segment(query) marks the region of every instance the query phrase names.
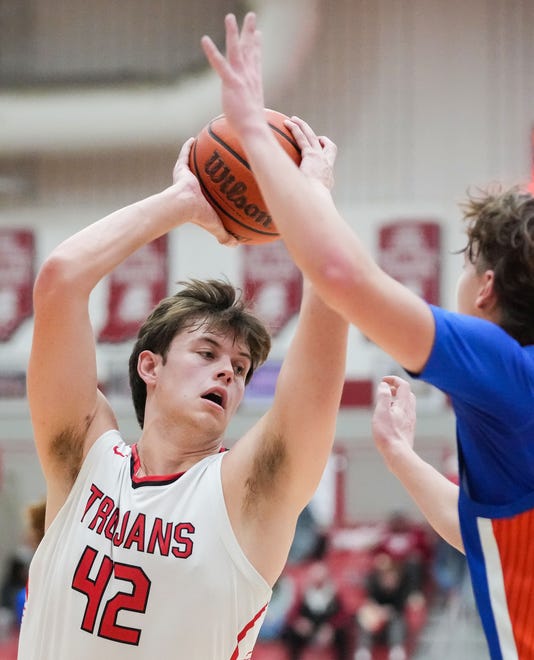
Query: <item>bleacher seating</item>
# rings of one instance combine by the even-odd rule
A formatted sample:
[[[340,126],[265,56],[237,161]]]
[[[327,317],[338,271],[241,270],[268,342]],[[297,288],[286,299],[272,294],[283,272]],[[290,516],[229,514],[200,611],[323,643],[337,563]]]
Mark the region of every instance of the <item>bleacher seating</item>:
[[[328,564],[332,576],[338,587],[345,610],[348,626],[352,626],[356,612],[365,598],[365,578],[371,567],[374,549],[380,538],[377,526],[362,526],[339,530],[333,530],[330,535],[327,552],[324,561]],[[418,637],[427,619],[427,605],[413,610],[408,609],[406,613],[409,633],[407,648],[409,654],[415,647]],[[252,660],[287,660],[288,656],[282,641],[266,641],[259,640],[253,653]],[[299,564],[288,564],[283,572],[295,581],[297,597],[302,588],[309,562],[304,562]],[[308,649],[302,660],[333,660],[333,655],[329,650],[319,649]],[[386,660],[387,656],[386,649],[379,647],[373,651],[373,660]],[[430,578],[426,589],[428,597],[432,588]],[[425,562],[430,561],[430,555],[426,555]]]

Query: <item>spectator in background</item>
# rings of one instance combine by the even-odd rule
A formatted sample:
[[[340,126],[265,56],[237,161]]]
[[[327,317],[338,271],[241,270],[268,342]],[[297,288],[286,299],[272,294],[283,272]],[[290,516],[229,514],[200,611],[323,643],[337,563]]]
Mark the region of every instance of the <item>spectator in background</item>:
[[[290,614],[294,608],[297,595],[296,586],[293,578],[283,572],[276,582],[273,587],[271,599],[261,628],[259,632],[258,639],[262,641],[268,641],[280,639],[287,625]]]
[[[346,660],[348,649],[348,637],[342,603],[337,588],[329,573],[328,567],[322,560],[310,564],[305,586],[294,616],[289,622],[284,632],[283,636],[288,648],[291,660],[296,660],[302,657],[303,650],[311,646],[335,649],[335,657],[339,660]]]
[[[414,523],[403,511],[397,510],[390,514],[380,540],[374,549],[377,554],[384,553],[391,557],[395,562],[403,566],[404,580],[409,583],[411,591],[423,591],[427,565],[431,554],[430,544],[428,536],[422,528]]]
[[[437,605],[441,607],[447,606],[461,591],[465,583],[467,576],[467,563],[465,555],[451,545],[441,537],[438,537],[434,559],[432,565],[432,575],[438,588]]]
[[[14,623],[17,619],[17,600],[19,592],[25,588],[27,580],[29,562],[30,558],[23,547],[16,551],[8,558],[5,569],[0,594],[0,607],[3,611],[6,620]]]
[[[36,550],[40,543],[44,535],[45,529],[46,503],[46,497],[36,502],[29,505],[25,511],[26,523],[26,535],[27,543],[31,549],[32,555]],[[16,622],[19,627],[21,622],[27,595],[27,577],[24,585],[16,594],[15,606]]]
[[[0,589],[0,605],[2,625],[11,628],[13,624],[19,627],[26,596],[26,588],[28,576],[29,564],[36,548],[43,536],[44,531],[45,501],[44,499],[27,507],[24,513],[25,519],[25,535],[22,543],[9,558],[7,562],[2,583]]]
[[[468,570],[466,556],[440,536],[438,536],[431,568],[434,580],[438,588],[437,601],[438,606],[446,606],[459,594],[466,583]],[[454,485],[459,485],[458,468],[458,459],[454,452],[446,451],[443,458],[443,473]]]
[[[288,564],[299,564],[310,561],[319,561],[323,559],[327,548],[327,533],[321,526],[314,515],[311,506],[307,505],[298,517],[293,541],[288,556]],[[282,635],[287,625],[290,615],[296,606],[297,588],[294,579],[290,574],[282,573],[273,587],[271,599],[258,638],[263,641],[279,639]]]
[[[403,660],[407,657],[405,647],[407,632],[406,608],[411,601],[418,606],[422,603],[420,592],[414,590],[412,576],[408,569],[408,565],[393,559],[388,553],[382,552],[375,556],[372,568],[367,577],[365,601],[356,613],[357,647],[355,660],[370,660],[374,644],[387,644],[389,660]]]
[[[321,560],[326,550],[327,537],[326,532],[322,530],[311,509],[310,505],[307,505],[298,517],[293,541],[289,552],[288,563],[297,563],[312,559]]]

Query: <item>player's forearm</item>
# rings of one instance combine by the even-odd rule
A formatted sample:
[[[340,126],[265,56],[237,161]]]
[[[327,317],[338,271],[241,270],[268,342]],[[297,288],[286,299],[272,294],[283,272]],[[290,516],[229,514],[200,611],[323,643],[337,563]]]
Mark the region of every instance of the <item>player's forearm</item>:
[[[294,337],[287,352],[278,378],[275,401],[270,419],[277,436],[284,440],[286,461],[291,474],[280,483],[280,497],[286,498],[287,506],[300,511],[309,501],[316,490],[334,442],[337,417],[345,375],[348,324],[319,298],[312,289],[306,288]]]
[[[463,542],[461,536],[458,509],[458,502],[459,488],[431,465],[426,462],[411,449],[407,449],[399,455],[387,462],[389,469],[401,482],[433,529],[449,543],[464,553]]]
[[[141,247],[187,220],[187,199],[173,193],[170,188],[162,192],[120,209],[86,227],[63,242],[52,252],[48,260],[58,277],[66,280],[80,291],[88,293],[100,280],[131,254]]]
[[[292,257],[314,286],[317,292],[328,304],[407,369],[415,372],[420,370],[428,358],[434,335],[434,322],[429,306],[415,294],[385,273],[374,260],[366,247],[339,214],[329,193],[324,187],[311,180],[296,167],[274,138],[271,131],[258,121],[254,128],[247,126],[240,135],[244,148],[270,212]],[[413,342],[413,336],[418,336],[419,342]]]
[[[298,372],[301,379],[316,383],[315,392],[317,409],[322,411],[316,424],[324,424],[324,434],[334,437],[338,410],[346,371],[346,358],[348,338],[348,322],[325,303],[312,288],[308,293],[308,297],[301,309],[298,328],[295,334],[294,343],[303,356]],[[313,360],[308,359],[311,354]]]

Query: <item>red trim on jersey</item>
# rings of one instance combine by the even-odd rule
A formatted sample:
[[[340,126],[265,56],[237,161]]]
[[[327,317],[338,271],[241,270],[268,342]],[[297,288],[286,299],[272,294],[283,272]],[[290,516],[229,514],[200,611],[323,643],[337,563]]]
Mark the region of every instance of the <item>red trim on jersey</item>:
[[[149,483],[169,483],[176,480],[183,475],[185,471],[166,475],[153,475],[140,477],[136,475],[141,467],[140,460],[136,444],[131,446],[132,456],[132,482],[136,484]]]
[[[239,653],[239,644],[245,637],[251,628],[253,628],[259,618],[263,615],[269,603],[266,603],[257,613],[245,626],[239,633],[237,637],[237,644],[235,649],[230,659],[231,660],[237,660]]]
[[[136,485],[149,484],[155,485],[158,484],[169,484],[181,477],[186,471],[164,475],[136,476],[141,467],[140,460],[136,444],[132,444],[131,449],[132,456],[131,459],[132,463],[131,474],[132,483]],[[218,453],[227,451],[226,447],[221,447]],[[114,452],[117,453],[114,446]]]

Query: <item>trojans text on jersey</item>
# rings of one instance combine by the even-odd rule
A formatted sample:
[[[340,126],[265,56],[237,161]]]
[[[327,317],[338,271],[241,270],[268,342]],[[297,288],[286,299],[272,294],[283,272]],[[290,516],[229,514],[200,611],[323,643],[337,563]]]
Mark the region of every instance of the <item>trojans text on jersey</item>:
[[[163,556],[173,555],[178,558],[186,558],[190,556],[193,550],[193,537],[196,527],[190,522],[167,522],[157,517],[148,520],[144,513],[137,513],[134,518],[131,511],[120,511],[111,497],[105,495],[103,491],[92,483],[83,516],[80,522],[87,524],[88,528],[98,534],[103,535],[117,547],[121,546],[126,549],[133,549],[151,554],[158,553]]]

